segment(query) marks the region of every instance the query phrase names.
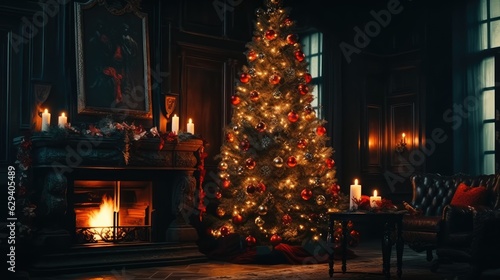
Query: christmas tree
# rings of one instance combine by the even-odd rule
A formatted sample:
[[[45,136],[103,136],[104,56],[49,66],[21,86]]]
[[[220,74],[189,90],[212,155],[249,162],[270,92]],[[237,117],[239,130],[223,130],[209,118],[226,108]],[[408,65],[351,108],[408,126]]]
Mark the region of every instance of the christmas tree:
[[[337,183],[333,148],[327,145],[329,140],[325,126],[326,121],[318,118],[312,106],[314,85],[298,36],[295,32],[296,24],[290,17],[290,9],[282,7],[280,0],[265,0],[265,7],[257,9],[254,36],[246,46],[247,64],[242,67],[234,94],[231,98],[233,110],[231,123],[224,128],[225,139],[218,157],[221,183],[219,197],[219,204],[216,210],[220,220],[211,227],[213,236],[223,236],[233,233],[238,233],[246,238],[248,245],[288,242],[295,243],[320,239],[325,236],[328,223],[327,211],[338,209],[342,200]]]

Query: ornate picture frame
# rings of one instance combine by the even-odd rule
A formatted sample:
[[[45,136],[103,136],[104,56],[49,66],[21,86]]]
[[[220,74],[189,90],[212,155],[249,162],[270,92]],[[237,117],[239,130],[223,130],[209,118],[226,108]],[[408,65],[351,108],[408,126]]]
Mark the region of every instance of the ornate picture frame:
[[[148,24],[147,14],[139,12],[139,1],[135,0],[124,1],[114,0],[91,0],[85,3],[75,3],[75,23],[77,94],[77,110],[79,114],[124,115],[136,118],[152,119],[152,114]]]

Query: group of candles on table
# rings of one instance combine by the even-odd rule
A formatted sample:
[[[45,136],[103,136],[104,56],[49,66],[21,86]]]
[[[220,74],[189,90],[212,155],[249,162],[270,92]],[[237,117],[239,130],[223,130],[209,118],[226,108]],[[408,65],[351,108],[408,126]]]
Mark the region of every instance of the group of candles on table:
[[[42,122],[41,131],[48,131],[50,127],[50,123],[51,115],[48,110],[46,108],[42,114]],[[178,134],[179,130],[179,118],[176,114],[172,118],[172,131],[174,134]],[[68,123],[67,121],[67,117],[64,112],[58,117],[58,125],[60,128],[64,128]],[[187,124],[187,133],[195,134],[194,133],[194,123],[193,123],[191,118],[190,118]]]
[[[358,184],[358,179],[355,179],[354,184],[350,186],[350,200],[349,209],[352,210],[358,210],[358,205],[354,202],[356,201],[360,201],[361,197],[361,185]],[[378,208],[382,200],[381,196],[378,196],[377,190],[374,190],[373,195],[374,196],[370,196],[369,200],[371,209],[372,208]]]

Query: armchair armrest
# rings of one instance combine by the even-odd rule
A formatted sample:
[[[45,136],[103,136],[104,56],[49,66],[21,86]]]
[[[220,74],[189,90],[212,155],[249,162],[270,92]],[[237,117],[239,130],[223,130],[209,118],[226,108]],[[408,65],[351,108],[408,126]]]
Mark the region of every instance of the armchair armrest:
[[[456,242],[461,243],[468,239],[467,243],[470,243],[473,236],[473,231],[482,226],[483,226],[482,222],[492,218],[495,212],[489,207],[483,206],[475,206],[477,207],[467,206],[448,205],[443,208],[442,219],[442,231],[440,235],[440,239],[442,243],[447,243],[451,244]]]
[[[445,236],[451,233],[468,231],[472,231],[473,227],[474,208],[466,206],[458,206],[446,205],[443,209],[442,217],[443,223],[443,233]]]
[[[485,268],[492,267],[499,267],[498,260],[500,256],[500,239],[498,238],[500,235],[500,210],[491,210],[477,211],[473,211],[475,212],[473,221],[474,223],[471,248],[470,247],[473,265],[485,267]]]

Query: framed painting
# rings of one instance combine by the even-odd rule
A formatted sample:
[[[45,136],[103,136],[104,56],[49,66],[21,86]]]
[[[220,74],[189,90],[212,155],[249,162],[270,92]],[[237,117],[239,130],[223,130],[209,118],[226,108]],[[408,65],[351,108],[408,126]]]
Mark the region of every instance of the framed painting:
[[[139,11],[139,0],[122,1],[118,0],[91,0],[85,3],[75,3],[75,32],[77,68],[77,108],[79,114],[94,114],[117,115],[148,119],[152,118],[151,91],[149,51],[148,21],[147,15]]]

